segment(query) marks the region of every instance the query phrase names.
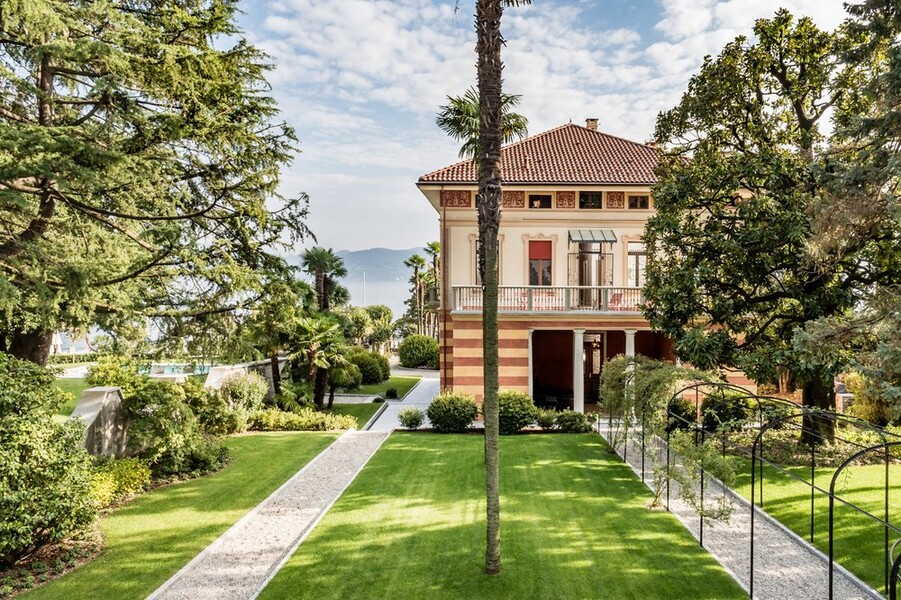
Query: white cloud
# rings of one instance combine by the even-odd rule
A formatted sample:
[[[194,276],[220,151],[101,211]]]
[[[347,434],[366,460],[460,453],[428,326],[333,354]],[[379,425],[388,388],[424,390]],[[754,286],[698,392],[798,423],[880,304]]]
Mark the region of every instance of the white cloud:
[[[346,235],[348,242],[326,240],[335,247],[415,246],[435,237],[433,211],[414,186],[417,176],[455,161],[457,145],[441,134],[434,125],[434,114],[448,95],[460,94],[476,80],[471,0],[462,1],[455,15],[453,0],[253,0],[262,15],[249,33],[250,40],[270,54],[277,67],[270,80],[285,117],[298,129],[303,149],[285,183],[310,193],[314,210],[310,225],[321,237]],[[613,2],[543,1],[504,12],[505,90],[524,96],[519,111],[528,116],[533,134],[569,121],[583,124],[585,117],[599,117],[603,130],[641,142],[651,137],[657,112],[673,107],[706,54],[715,55],[738,34],[750,35],[755,18],[770,17],[781,4],[797,14],[811,14],[819,26],[833,29],[844,17],[841,0],[658,0],[661,12],[653,22],[640,21],[638,11],[621,4],[619,13],[610,10]]]

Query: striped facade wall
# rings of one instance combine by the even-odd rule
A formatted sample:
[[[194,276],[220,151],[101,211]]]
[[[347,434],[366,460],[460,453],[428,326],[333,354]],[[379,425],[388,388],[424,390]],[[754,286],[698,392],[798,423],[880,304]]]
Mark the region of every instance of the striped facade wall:
[[[649,330],[648,323],[639,317],[627,318],[551,318],[537,319],[533,316],[500,317],[498,322],[499,352],[499,388],[528,392],[529,382],[529,330],[562,330],[571,331],[575,329],[596,330],[606,329],[615,330],[632,329]],[[483,397],[483,347],[482,322],[479,315],[448,315],[442,321],[444,325],[441,337],[441,388],[470,394],[478,398]]]

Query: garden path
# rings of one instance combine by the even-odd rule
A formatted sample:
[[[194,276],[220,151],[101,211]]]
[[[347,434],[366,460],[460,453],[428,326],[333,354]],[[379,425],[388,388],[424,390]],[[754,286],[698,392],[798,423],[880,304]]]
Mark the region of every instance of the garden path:
[[[415,370],[392,367],[392,375],[412,375],[421,376],[422,380],[400,401],[387,401],[386,406],[373,424],[369,427],[367,431],[389,432],[400,427],[397,414],[400,410],[412,406],[425,412],[431,402],[440,391],[439,372],[435,370]],[[430,426],[426,417],[422,426],[426,428]]]
[[[388,436],[388,432],[350,431],[343,435],[166,582],[148,598],[155,600],[244,600],[256,597],[352,481]]]
[[[828,557],[764,512],[758,510],[755,514],[753,597],[761,599],[817,600],[828,597]],[[751,511],[749,503],[711,477],[705,479],[705,496],[711,498],[726,496],[733,510],[728,522],[704,520],[703,545],[733,576],[747,591],[750,586],[750,529]],[[836,563],[834,577],[834,597],[844,599],[877,599],[882,597],[878,592]],[[679,497],[678,484],[672,481],[669,504],[670,512],[677,517],[695,538],[699,539],[699,517],[697,511]],[[653,457],[665,457],[665,441],[659,440],[653,445],[649,439],[646,443],[644,467],[646,484],[654,491]],[[638,475],[642,476],[642,456],[639,431],[632,430],[629,435],[626,454],[627,462]],[[607,423],[602,420],[598,431],[609,443],[610,437]],[[615,450],[623,457],[624,446],[621,442]]]

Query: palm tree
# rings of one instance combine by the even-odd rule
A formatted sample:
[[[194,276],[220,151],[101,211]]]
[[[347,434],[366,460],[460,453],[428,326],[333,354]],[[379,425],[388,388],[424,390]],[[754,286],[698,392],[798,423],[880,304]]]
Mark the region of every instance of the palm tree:
[[[462,97],[447,96],[448,104],[440,106],[436,121],[440,129],[456,140],[463,142],[459,154],[460,158],[476,160],[479,155],[479,135],[480,109],[479,98],[474,88],[468,88]],[[526,137],[528,121],[526,117],[511,111],[520,103],[521,95],[502,94],[500,102],[501,106],[501,130],[502,144]]]
[[[420,254],[415,254],[404,261],[404,265],[413,269],[413,274],[410,280],[414,287],[411,291],[413,294],[411,309],[412,316],[416,319],[417,327],[417,333],[423,333],[423,316],[422,282],[420,277],[420,273],[426,266],[426,261]]]
[[[499,164],[502,141],[502,71],[500,23],[504,5],[528,4],[531,0],[477,0],[476,14],[479,123],[478,152],[479,187],[476,201],[481,253],[478,261],[483,283],[483,338],[484,384],[483,407],[485,430],[486,504],[486,574],[500,573],[500,525],[498,435],[498,330],[497,315],[498,293],[498,234],[500,218],[501,177]]]
[[[297,325],[298,353],[302,356],[308,367],[307,380],[313,382],[313,398],[317,408],[322,408],[328,382],[329,369],[341,363],[348,347],[343,336],[340,324],[333,319],[321,314],[311,317],[298,318]]]
[[[331,248],[327,249],[320,247],[312,247],[304,252],[302,259],[302,267],[305,272],[314,276],[314,283],[320,311],[329,311],[330,292],[336,278],[347,276],[347,271],[341,258],[335,254]]]
[[[431,260],[432,265],[431,276],[432,285],[434,289],[439,290],[441,286],[440,271],[440,244],[437,240],[428,243],[424,249],[425,252]],[[438,338],[438,315],[436,311],[429,311],[429,335]]]

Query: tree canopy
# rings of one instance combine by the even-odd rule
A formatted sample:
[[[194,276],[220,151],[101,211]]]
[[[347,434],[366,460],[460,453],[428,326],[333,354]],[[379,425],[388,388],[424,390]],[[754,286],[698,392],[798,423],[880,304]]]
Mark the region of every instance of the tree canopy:
[[[479,153],[479,127],[480,119],[479,98],[476,89],[470,88],[461,96],[447,96],[448,104],[440,106],[436,121],[440,129],[452,138],[463,143],[459,152],[459,158],[477,160]],[[500,102],[501,108],[501,144],[524,138],[527,134],[528,119],[512,110],[520,103],[521,95],[502,94]]]
[[[812,246],[814,217],[830,193],[832,141],[821,130],[830,110],[842,115],[860,105],[855,91],[869,71],[842,59],[843,53],[857,42],[844,28],[835,33],[821,31],[807,18],[798,19],[781,9],[772,19],[760,19],[754,27],[755,42],[741,36],[726,46],[718,58],[707,58],[677,107],[658,116],[656,138],[667,150],[661,160],[654,195],[657,212],[647,223],[645,238],[649,252],[646,317],[675,341],[678,354],[700,368],[736,366],[759,380],[773,380],[781,369],[789,369],[801,380],[805,405],[829,408],[833,403],[832,380],[843,361],[838,354],[814,358],[792,346],[794,333],[813,320],[848,313],[878,285],[895,284],[901,272],[894,232],[883,226],[872,227],[867,236],[824,252]]]
[[[0,3],[0,289],[0,347],[40,362],[46,358],[51,331],[57,328],[113,327],[142,317],[202,317],[231,309],[253,298],[263,274],[285,272],[285,263],[273,250],[308,235],[305,223],[307,198],[303,193],[291,198],[278,196],[279,169],[291,159],[295,138],[292,129],[280,121],[266,84],[267,57],[243,40],[234,24],[235,0],[214,0],[98,3],[84,1],[34,0]]]

